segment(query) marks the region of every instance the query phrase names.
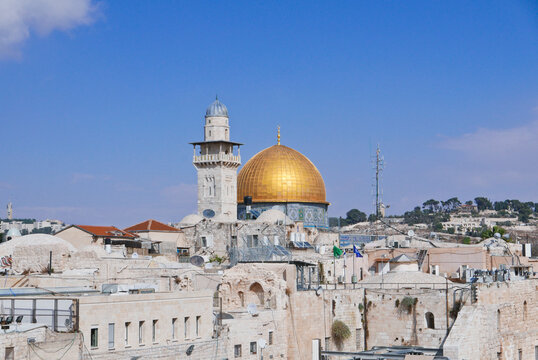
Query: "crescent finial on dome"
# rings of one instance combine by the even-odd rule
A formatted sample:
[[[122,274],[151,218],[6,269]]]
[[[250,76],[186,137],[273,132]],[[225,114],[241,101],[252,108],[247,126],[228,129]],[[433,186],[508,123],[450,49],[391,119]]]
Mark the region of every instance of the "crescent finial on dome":
[[[277,145],[280,145],[280,125],[278,125],[277,128]]]

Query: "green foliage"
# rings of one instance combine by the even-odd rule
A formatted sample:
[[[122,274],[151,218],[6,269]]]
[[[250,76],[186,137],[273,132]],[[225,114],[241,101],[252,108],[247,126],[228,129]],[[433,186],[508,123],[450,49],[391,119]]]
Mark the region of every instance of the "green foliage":
[[[226,260],[225,257],[221,257],[216,254],[215,254],[211,256],[209,260],[211,262],[218,262],[216,263],[221,264]]]
[[[347,339],[351,336],[351,332],[348,326],[343,322],[339,320],[335,320],[332,325],[331,332],[332,338],[336,345],[340,347],[346,339]]]
[[[493,209],[493,205],[489,199],[485,197],[476,197],[474,200],[476,204],[479,211],[487,210],[491,210]]]
[[[449,313],[450,318],[455,319],[456,319],[459,312],[463,306],[463,304],[461,301],[457,300],[454,304]]]
[[[401,313],[405,313],[409,314],[412,312],[413,308],[416,304],[418,302],[418,298],[414,298],[407,296],[402,299],[403,300],[399,303],[398,312]]]
[[[396,299],[395,302],[395,307],[398,308],[400,304],[400,300],[398,299]]]
[[[371,214],[369,215],[367,220],[370,222],[375,222],[377,219],[376,214]]]
[[[455,228],[453,227],[451,227],[447,229],[447,233],[452,234],[456,233],[455,232]]]
[[[367,215],[363,212],[357,209],[350,209],[346,214],[346,218],[342,218],[334,217],[329,218],[329,226],[331,227],[337,227],[340,219],[340,226],[345,226],[367,221]]]
[[[467,244],[467,245],[471,243],[471,238],[467,236],[463,238],[462,242],[463,244]]]

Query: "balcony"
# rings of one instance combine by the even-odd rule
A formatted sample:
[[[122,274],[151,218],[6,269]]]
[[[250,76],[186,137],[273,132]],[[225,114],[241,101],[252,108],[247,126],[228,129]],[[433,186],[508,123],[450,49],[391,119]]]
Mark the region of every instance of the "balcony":
[[[228,154],[224,153],[217,154],[195,155],[193,157],[193,163],[195,164],[212,163],[223,162],[240,164],[241,160],[239,155]]]

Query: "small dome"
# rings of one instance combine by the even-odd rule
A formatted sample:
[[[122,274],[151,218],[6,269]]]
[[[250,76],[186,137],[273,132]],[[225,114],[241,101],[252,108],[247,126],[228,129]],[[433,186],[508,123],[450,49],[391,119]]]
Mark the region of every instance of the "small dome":
[[[21,232],[16,228],[12,228],[10,229],[9,229],[6,235],[6,238],[11,238],[11,239],[16,237],[20,237],[21,236]]]
[[[204,219],[203,218],[203,217],[197,214],[190,214],[186,216],[179,222],[180,226],[192,226],[197,224]]]
[[[206,113],[206,117],[228,117],[228,111],[225,105],[218,100],[218,98],[207,108]]]

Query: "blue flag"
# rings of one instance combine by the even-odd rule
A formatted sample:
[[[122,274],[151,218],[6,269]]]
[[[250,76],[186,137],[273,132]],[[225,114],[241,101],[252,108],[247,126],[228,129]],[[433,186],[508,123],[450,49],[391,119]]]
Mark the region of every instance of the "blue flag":
[[[356,257],[361,257],[361,258],[363,257],[355,246],[354,244],[353,247],[353,252],[355,253]]]

